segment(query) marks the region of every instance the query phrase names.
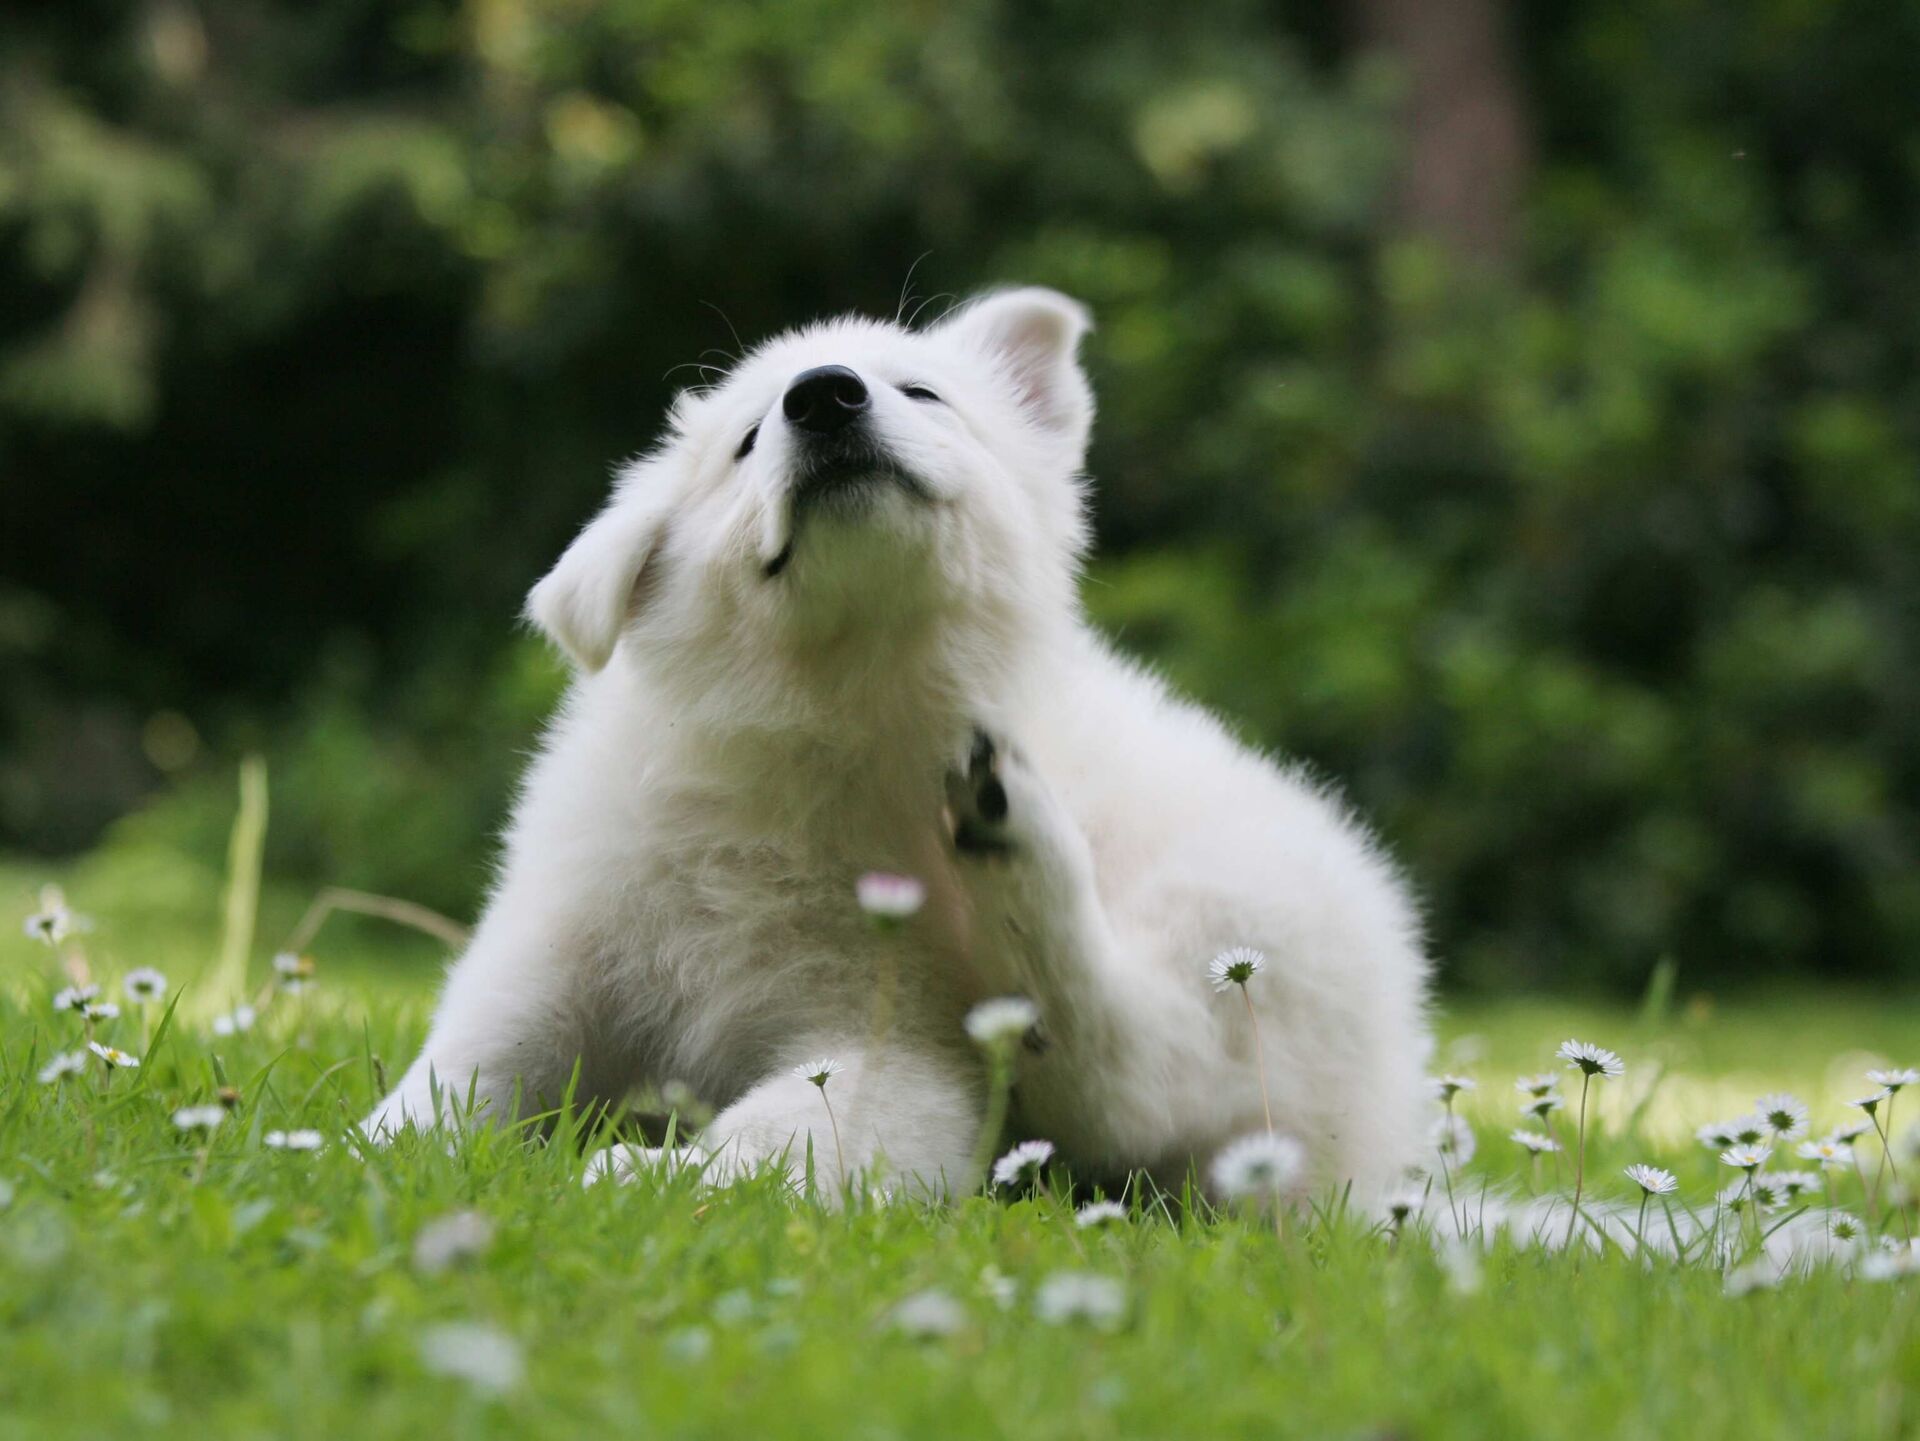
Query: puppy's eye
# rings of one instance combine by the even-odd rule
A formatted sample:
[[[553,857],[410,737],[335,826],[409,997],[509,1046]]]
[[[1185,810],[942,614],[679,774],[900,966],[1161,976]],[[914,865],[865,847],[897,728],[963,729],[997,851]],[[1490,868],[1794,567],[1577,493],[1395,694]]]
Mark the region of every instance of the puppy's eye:
[[[939,403],[942,399],[938,394],[926,386],[918,384],[904,384],[899,387],[902,394],[915,401]]]
[[[745,459],[752,452],[758,435],[759,425],[755,424],[745,435],[734,455],[735,462]]]

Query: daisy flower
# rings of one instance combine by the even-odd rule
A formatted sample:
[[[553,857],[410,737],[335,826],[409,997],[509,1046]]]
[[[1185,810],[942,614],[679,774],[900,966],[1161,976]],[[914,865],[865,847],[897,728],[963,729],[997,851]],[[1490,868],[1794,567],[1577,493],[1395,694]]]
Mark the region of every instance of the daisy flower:
[[[121,1013],[117,1004],[109,1001],[95,1001],[84,1004],[79,1010],[83,1018],[89,1021],[101,1021],[117,1019]]]
[[[289,994],[300,994],[311,984],[316,974],[316,966],[312,957],[291,952],[280,952],[273,957],[272,965],[279,988]]]
[[[1761,1118],[1772,1137],[1782,1141],[1798,1139],[1806,1134],[1808,1127],[1808,1109],[1796,1097],[1784,1092],[1762,1096],[1755,1104],[1755,1112]]]
[[[1698,1128],[1695,1133],[1698,1142],[1709,1149],[1718,1152],[1740,1143],[1731,1122],[1716,1122],[1704,1125]]]
[[[1089,1229],[1113,1223],[1124,1223],[1127,1218],[1127,1209],[1121,1202],[1108,1200],[1088,1202],[1075,1213],[1075,1225],[1081,1229]]]
[[[1241,1138],[1224,1147],[1212,1160],[1210,1172],[1214,1185],[1221,1194],[1229,1198],[1276,1195],[1288,1188],[1303,1172],[1306,1157],[1302,1146],[1290,1138],[1269,1133],[1256,1133]]]
[[[54,994],[52,1005],[55,1010],[81,1012],[100,995],[100,987],[96,984],[67,986]]]
[[[1385,1203],[1386,1213],[1396,1227],[1404,1224],[1409,1217],[1417,1214],[1424,1203],[1425,1195],[1421,1190],[1409,1187],[1403,1187],[1390,1194]]]
[[[797,1078],[824,1089],[829,1079],[843,1070],[843,1065],[834,1058],[820,1058],[795,1067],[791,1073]]]
[[[937,1289],[929,1289],[908,1296],[895,1305],[889,1316],[889,1323],[894,1329],[914,1338],[927,1339],[951,1336],[965,1328],[968,1318],[965,1307],[947,1292]]]
[[[1724,1164],[1744,1171],[1751,1175],[1770,1159],[1772,1152],[1771,1148],[1763,1145],[1737,1145],[1722,1152],[1719,1158]]]
[[[1902,1068],[1898,1069],[1881,1069],[1869,1070],[1866,1074],[1870,1083],[1895,1093],[1909,1085],[1920,1084],[1920,1071],[1913,1068]]]
[[[995,1184],[1009,1186],[1037,1181],[1041,1171],[1054,1153],[1054,1145],[1047,1140],[1035,1139],[1018,1144],[997,1160],[993,1166],[992,1177]]]
[[[22,930],[27,937],[53,947],[70,935],[75,928],[73,915],[62,904],[49,905],[25,917]]]
[[[1835,1128],[1829,1135],[1829,1139],[1841,1145],[1851,1146],[1861,1137],[1874,1130],[1870,1121],[1855,1121],[1843,1124]]]
[[[1742,1181],[1723,1188],[1717,1193],[1716,1202],[1721,1208],[1739,1215],[1749,1204],[1749,1193],[1747,1183]]]
[[[38,1070],[37,1077],[40,1083],[51,1085],[84,1071],[87,1063],[87,1052],[79,1050],[55,1054]]]
[[[1208,979],[1216,992],[1224,992],[1234,986],[1244,986],[1265,967],[1266,957],[1260,950],[1239,945],[1221,953],[1208,964]]]
[[[1564,1100],[1558,1091],[1548,1091],[1521,1102],[1521,1113],[1543,1120],[1554,1111],[1564,1108]]]
[[[1430,1131],[1430,1143],[1437,1154],[1447,1163],[1456,1169],[1471,1162],[1477,1150],[1477,1138],[1470,1124],[1460,1116],[1448,1114],[1436,1119]]]
[[[1644,1164],[1633,1164],[1626,1167],[1624,1172],[1647,1196],[1671,1194],[1677,1190],[1677,1178],[1670,1172],[1661,1168]]]
[[[1459,1094],[1472,1091],[1476,1088],[1476,1082],[1470,1078],[1454,1075],[1443,1075],[1429,1079],[1429,1083],[1437,1100],[1444,1104],[1449,1103]]]
[[[238,1005],[229,1013],[215,1018],[211,1024],[211,1031],[215,1036],[228,1037],[251,1030],[257,1018],[256,1011],[252,1006],[243,1003]]]
[[[990,999],[977,1004],[969,1011],[965,1021],[966,1034],[978,1045],[989,1047],[1018,1042],[1039,1022],[1039,1009],[1025,997],[1011,996]]]
[[[1560,1077],[1554,1073],[1543,1073],[1538,1075],[1518,1077],[1514,1083],[1516,1090],[1526,1096],[1538,1099],[1557,1091],[1560,1083]]]
[[[1101,1329],[1113,1329],[1123,1319],[1126,1308],[1125,1286],[1115,1278],[1083,1272],[1056,1272],[1046,1278],[1036,1290],[1033,1303],[1036,1314],[1046,1323],[1058,1325],[1081,1321]]]
[[[1534,1155],[1557,1152],[1561,1149],[1558,1142],[1545,1134],[1527,1129],[1515,1129],[1510,1134],[1510,1139]]]
[[[1796,1149],[1800,1159],[1816,1162],[1824,1166],[1845,1167],[1850,1162],[1850,1152],[1846,1145],[1830,1138],[1802,1142]]]
[[[1822,1184],[1820,1177],[1814,1173],[1796,1170],[1776,1174],[1772,1178],[1784,1199],[1788,1201],[1798,1200],[1804,1195],[1819,1190]]]
[[[142,967],[129,972],[123,977],[122,984],[124,993],[129,1000],[138,1004],[146,1004],[159,1001],[165,994],[169,985],[167,977],[157,969],[150,967]]]
[[[87,1048],[105,1063],[109,1069],[134,1069],[140,1066],[140,1059],[120,1049],[95,1041],[90,1041]]]
[[[1829,1214],[1827,1224],[1828,1235],[1835,1241],[1846,1247],[1856,1247],[1864,1243],[1868,1234],[1861,1221],[1850,1213],[1842,1211],[1834,1211]]]
[[[323,1144],[323,1134],[316,1130],[272,1130],[262,1135],[262,1144],[271,1149],[309,1152],[318,1150]]]
[[[924,884],[915,877],[882,872],[871,872],[861,876],[855,884],[856,898],[862,911],[876,920],[884,922],[899,922],[914,916],[924,906],[926,891]]]
[[[1869,1117],[1873,1116],[1881,1105],[1890,1099],[1893,1093],[1889,1088],[1883,1087],[1871,1095],[1851,1101],[1849,1104],[1864,1111]]]
[[[180,1107],[172,1113],[172,1122],[176,1128],[184,1131],[199,1130],[211,1131],[225,1120],[225,1109],[217,1104]]]
[[[1624,1073],[1624,1064],[1619,1056],[1612,1051],[1592,1044],[1569,1039],[1558,1048],[1556,1055],[1567,1062],[1568,1068],[1578,1070],[1588,1077],[1597,1076],[1616,1079]]]
[[[525,1362],[521,1347],[509,1334],[493,1326],[474,1323],[449,1323],[428,1328],[419,1339],[420,1359],[426,1370],[461,1381],[480,1394],[501,1395],[520,1386],[525,1374]]]
[[[482,1255],[491,1245],[494,1233],[493,1223],[483,1214],[473,1210],[461,1210],[437,1218],[429,1222],[416,1234],[412,1250],[412,1260],[415,1269],[425,1275],[437,1275],[464,1260]]]
[[[1417,1217],[1427,1201],[1427,1193],[1416,1186],[1400,1186],[1386,1197],[1386,1213],[1395,1226],[1403,1226],[1409,1217]]]
[[[1748,1187],[1753,1203],[1762,1210],[1776,1210],[1786,1202],[1785,1192],[1777,1177],[1765,1173],[1754,1175]]]

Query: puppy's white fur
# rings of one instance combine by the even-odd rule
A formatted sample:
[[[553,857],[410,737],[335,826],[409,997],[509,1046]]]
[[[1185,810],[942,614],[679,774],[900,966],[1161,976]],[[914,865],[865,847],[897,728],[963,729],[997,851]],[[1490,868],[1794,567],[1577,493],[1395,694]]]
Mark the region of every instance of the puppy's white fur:
[[[702,1143],[734,1164],[837,1154],[819,1094],[790,1068],[820,1054],[847,1067],[831,1083],[846,1164],[933,1186],[969,1184],[985,1084],[961,1020],[980,998],[1025,993],[1041,1007],[1045,1044],[1022,1048],[1015,1098],[1017,1125],[1049,1138],[1082,1176],[1143,1168],[1171,1176],[1264,1121],[1252,1029],[1239,994],[1213,995],[1204,968],[1225,947],[1257,946],[1269,964],[1251,985],[1276,1126],[1307,1144],[1314,1185],[1345,1183],[1375,1195],[1424,1151],[1427,969],[1410,901],[1366,833],[1320,786],[1239,746],[1215,720],[1106,648],[1082,618],[1075,585],[1086,533],[1080,472],[1094,407],[1075,354],[1088,319],[1066,296],[1031,288],[987,295],[924,332],[856,318],[824,323],[765,344],[712,391],[679,398],[662,446],[623,471],[611,501],[531,594],[530,612],[581,672],[529,775],[508,834],[502,876],[471,947],[452,969],[423,1054],[367,1121],[373,1134],[432,1117],[431,1078],[498,1117],[555,1103],[578,1063],[583,1098],[616,1099],[640,1083],[679,1081],[722,1108]],[[826,363],[851,367],[871,390],[870,433],[906,476],[812,508],[795,504],[800,437],[780,405],[794,375]],[[978,727],[1000,743],[1006,855],[956,854],[942,798]],[[927,908],[899,931],[878,932],[853,905],[855,878],[872,869],[911,873],[929,884]]]

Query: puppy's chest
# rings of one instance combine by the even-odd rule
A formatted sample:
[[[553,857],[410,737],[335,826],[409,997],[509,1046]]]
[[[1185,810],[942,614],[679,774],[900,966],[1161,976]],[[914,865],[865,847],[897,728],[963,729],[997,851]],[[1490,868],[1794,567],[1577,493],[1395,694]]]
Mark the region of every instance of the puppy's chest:
[[[863,831],[849,824],[839,836],[819,838],[707,838],[675,847],[651,866],[652,880],[632,893],[629,961],[642,984],[705,997],[709,1004],[780,1009],[801,1005],[831,1005],[870,995],[877,976],[891,971],[924,993],[965,992],[971,945],[968,920],[936,827],[928,825],[924,835]],[[862,912],[857,889],[861,876],[872,870],[911,875],[926,887],[927,900],[917,915],[889,923]]]

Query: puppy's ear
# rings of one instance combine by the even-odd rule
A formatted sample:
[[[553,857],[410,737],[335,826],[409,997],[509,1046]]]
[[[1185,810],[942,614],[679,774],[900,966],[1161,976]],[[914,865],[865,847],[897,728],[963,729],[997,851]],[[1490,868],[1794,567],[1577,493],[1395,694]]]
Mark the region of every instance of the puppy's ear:
[[[585,671],[601,670],[611,657],[624,628],[638,606],[644,571],[664,536],[669,508],[665,475],[648,473],[656,468],[643,462],[626,471],[607,506],[583,529],[547,575],[530,591],[525,610],[526,616]]]
[[[1026,287],[989,293],[968,303],[938,326],[940,332],[989,355],[999,363],[1013,383],[1025,410],[1036,424],[1079,452],[1084,451],[1094,413],[1092,391],[1076,357],[1080,340],[1092,327],[1089,311],[1077,301],[1050,288]]]

